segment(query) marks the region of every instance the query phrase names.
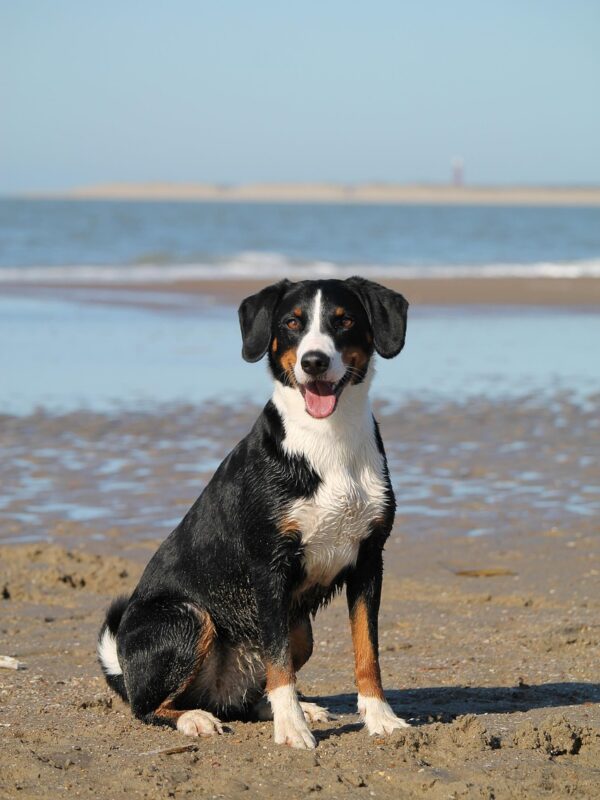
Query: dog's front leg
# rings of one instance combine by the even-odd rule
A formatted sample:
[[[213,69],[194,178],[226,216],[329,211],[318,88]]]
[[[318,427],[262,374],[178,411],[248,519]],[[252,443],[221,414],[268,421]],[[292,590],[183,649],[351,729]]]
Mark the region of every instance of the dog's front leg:
[[[351,625],[355,663],[355,676],[358,692],[358,710],[370,734],[384,735],[392,733],[396,729],[409,726],[405,721],[397,717],[385,699],[381,678],[378,649],[378,617],[380,602],[383,570],[382,553],[385,536],[375,533],[362,544],[356,564],[347,581],[347,598]]]
[[[272,709],[274,725],[274,739],[277,744],[286,744],[292,747],[302,749],[312,749],[316,747],[316,741],[306,722],[304,714],[299,702],[295,685],[295,673],[290,645],[289,610],[290,596],[284,574],[274,578],[272,573],[267,585],[259,580],[257,587],[257,601],[264,652],[264,659],[266,675],[266,693]]]

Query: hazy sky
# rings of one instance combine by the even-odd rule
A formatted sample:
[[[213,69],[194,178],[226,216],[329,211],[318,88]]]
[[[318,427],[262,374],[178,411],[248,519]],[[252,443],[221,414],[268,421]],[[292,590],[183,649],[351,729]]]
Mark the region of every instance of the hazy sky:
[[[288,2],[172,0],[162,2],[123,0],[0,0],[0,192],[67,187],[98,182],[159,180],[223,182],[274,181],[448,181],[452,155],[465,157],[467,181],[474,183],[600,183],[600,0],[440,0],[351,2],[346,0]]]

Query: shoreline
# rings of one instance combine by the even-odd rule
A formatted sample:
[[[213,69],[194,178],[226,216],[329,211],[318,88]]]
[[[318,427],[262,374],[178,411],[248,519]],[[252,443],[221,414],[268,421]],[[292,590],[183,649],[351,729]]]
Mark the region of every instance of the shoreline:
[[[185,184],[152,182],[135,184],[115,183],[78,187],[63,191],[25,192],[16,196],[25,199],[151,201],[161,201],[281,203],[368,204],[390,204],[407,205],[414,204],[455,205],[600,206],[600,187],[594,186],[456,186],[441,184],[397,184],[381,182],[372,182],[352,184],[318,183],[256,183],[239,185],[190,183]]]
[[[455,306],[462,305],[590,307],[600,307],[600,278],[517,278],[513,277],[499,278],[410,278],[402,279],[373,276],[390,288],[403,293],[413,305]],[[90,301],[94,301],[94,292],[114,292],[116,299],[122,293],[122,303],[144,306],[143,298],[146,294],[149,300],[161,295],[181,295],[203,297],[219,304],[236,305],[245,297],[276,281],[270,276],[262,279],[178,280],[168,283],[136,282],[108,283],[64,282],[5,282],[1,288],[15,294],[34,295],[40,291],[68,297],[69,293],[88,291]],[[139,295],[138,303],[131,297],[132,291]]]
[[[417,305],[519,305],[600,306],[600,279],[588,278],[567,279],[523,278],[462,278],[388,279],[379,276],[375,279],[381,281],[387,286],[404,294],[411,303]],[[172,285],[175,290],[196,294],[208,294],[222,301],[237,304],[246,296],[269,284],[271,279],[263,280],[248,280],[232,282],[220,281],[177,282]],[[150,291],[158,291],[159,287],[148,284],[144,288]]]

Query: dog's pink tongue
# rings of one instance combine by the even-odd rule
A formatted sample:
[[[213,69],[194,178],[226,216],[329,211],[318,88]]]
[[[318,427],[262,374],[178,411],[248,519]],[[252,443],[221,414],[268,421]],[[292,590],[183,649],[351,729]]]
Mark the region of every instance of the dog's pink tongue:
[[[332,414],[335,409],[336,403],[336,397],[331,383],[320,381],[315,381],[306,385],[304,397],[306,409],[311,416],[318,419],[325,418]]]

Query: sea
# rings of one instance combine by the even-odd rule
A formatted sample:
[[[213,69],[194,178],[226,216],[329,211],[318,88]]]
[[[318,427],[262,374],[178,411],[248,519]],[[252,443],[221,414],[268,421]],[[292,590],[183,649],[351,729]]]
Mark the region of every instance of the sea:
[[[600,276],[600,209],[581,207],[505,207],[421,205],[387,205],[97,201],[0,199],[0,281],[31,281],[126,282],[169,281],[185,278],[233,279],[326,276],[341,277],[356,273],[381,277],[492,276],[538,276],[557,277]]]
[[[2,199],[0,203],[0,413],[24,415],[42,409],[56,414],[79,409],[151,408],[168,403],[217,401],[222,403],[263,402],[271,391],[266,367],[242,362],[236,309],[177,293],[168,285],[178,279],[260,279],[335,277],[359,274],[385,282],[386,277],[600,277],[600,209],[583,207],[503,207],[101,201]],[[600,391],[600,316],[595,308],[448,306],[411,307],[406,348],[398,360],[379,363],[373,393],[393,407],[417,398],[440,402],[482,396],[498,398],[528,395],[543,398],[560,391],[586,402]],[[140,287],[147,282],[164,284],[164,291],[155,304]],[[76,283],[79,289],[62,294],[59,287]]]

